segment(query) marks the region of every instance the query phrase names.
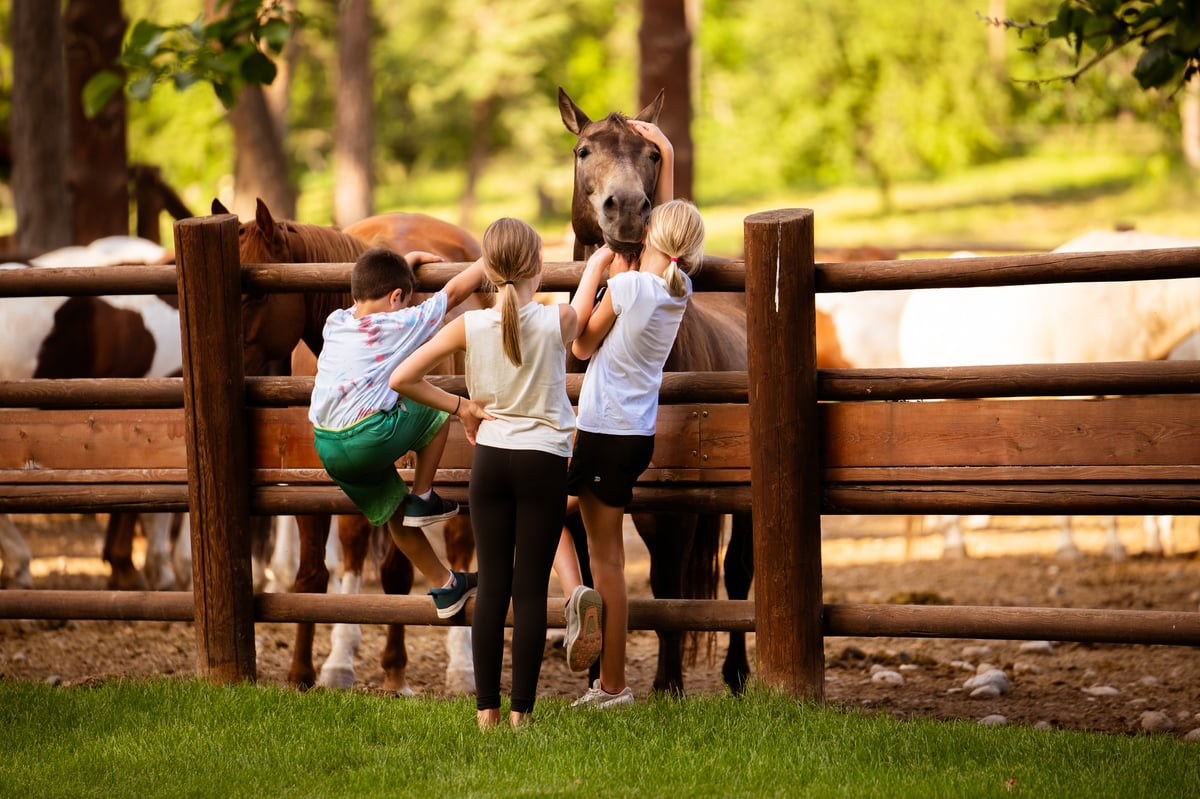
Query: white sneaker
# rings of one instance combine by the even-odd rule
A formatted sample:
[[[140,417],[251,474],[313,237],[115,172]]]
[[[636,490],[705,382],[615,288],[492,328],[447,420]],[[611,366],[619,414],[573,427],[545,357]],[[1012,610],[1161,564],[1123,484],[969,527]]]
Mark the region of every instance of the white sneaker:
[[[599,658],[603,641],[603,604],[600,594],[592,588],[582,585],[576,587],[567,601],[565,610],[566,626],[565,644],[568,667],[574,672],[586,671]]]
[[[571,707],[590,707],[602,709],[633,705],[635,701],[631,689],[627,686],[621,691],[615,694],[610,694],[601,688],[600,680],[596,679],[593,684],[584,695],[572,703]]]

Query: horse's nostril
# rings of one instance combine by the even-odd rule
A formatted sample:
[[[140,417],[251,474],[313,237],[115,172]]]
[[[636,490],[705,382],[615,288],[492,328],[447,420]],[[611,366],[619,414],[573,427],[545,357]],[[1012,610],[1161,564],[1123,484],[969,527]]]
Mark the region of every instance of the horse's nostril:
[[[607,210],[614,210],[617,206],[617,201],[615,197],[610,196],[605,199],[604,204],[604,208]]]

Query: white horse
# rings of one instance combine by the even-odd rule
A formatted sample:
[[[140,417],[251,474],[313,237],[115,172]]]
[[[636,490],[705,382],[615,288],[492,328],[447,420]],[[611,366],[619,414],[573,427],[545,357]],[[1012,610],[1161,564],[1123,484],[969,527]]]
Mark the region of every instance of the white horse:
[[[900,320],[899,347],[902,365],[911,367],[1163,360],[1200,328],[1200,278],[1189,279],[940,289],[912,291]],[[1090,252],[1190,247],[1200,247],[1200,239],[1130,232],[1092,231],[1061,246],[1053,252]],[[965,554],[960,516],[932,517],[934,526],[945,528],[945,554]],[[1170,517],[1146,517],[1147,551],[1161,553],[1171,534]],[[1061,557],[1079,557],[1070,516],[1059,516],[1060,534],[1058,550]],[[1116,517],[1104,517],[1106,553],[1118,560],[1128,555],[1118,536]]]
[[[113,374],[164,377],[182,373],[179,310],[159,297],[134,295],[91,298],[45,297],[0,298],[0,381],[39,377],[105,377]],[[139,584],[155,590],[187,589],[192,578],[190,538],[185,531],[172,540],[172,514],[140,514],[140,522],[147,541],[144,577],[136,575]],[[35,257],[28,263],[0,264],[0,270],[16,269],[163,263],[167,252],[154,242],[134,237],[115,236],[99,239],[89,245],[67,247]],[[31,587],[30,550],[7,516],[0,525],[0,553],[6,585]],[[112,333],[107,337],[87,334],[94,329]]]

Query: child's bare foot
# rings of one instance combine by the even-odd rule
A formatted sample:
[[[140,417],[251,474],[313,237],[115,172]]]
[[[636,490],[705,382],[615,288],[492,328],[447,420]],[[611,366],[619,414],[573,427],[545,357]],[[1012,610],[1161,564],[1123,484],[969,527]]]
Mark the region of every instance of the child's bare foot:
[[[509,719],[511,727],[514,729],[525,727],[532,723],[532,716],[529,714],[514,711],[510,713]]]
[[[500,711],[497,707],[493,709],[481,710],[477,711],[477,720],[480,730],[487,730],[496,727],[500,722]]]

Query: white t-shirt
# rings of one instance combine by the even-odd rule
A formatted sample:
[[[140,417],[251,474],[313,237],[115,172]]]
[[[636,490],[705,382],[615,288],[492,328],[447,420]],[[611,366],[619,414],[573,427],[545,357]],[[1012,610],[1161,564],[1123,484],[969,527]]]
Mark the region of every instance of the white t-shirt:
[[[612,276],[607,285],[617,319],[588,364],[579,397],[577,427],[588,432],[621,435],[654,435],[656,428],[659,389],[661,385],[663,367],[672,347],[692,290],[690,279],[685,275],[686,291],[683,297],[672,297],[663,278],[650,273],[629,271]]]
[[[309,416],[314,426],[330,430],[344,429],[379,411],[388,411],[396,405],[399,395],[389,387],[388,380],[395,367],[437,332],[447,312],[448,296],[443,290],[418,305],[396,311],[371,314],[358,319],[354,318],[354,307],[336,310],[328,316],[323,331],[324,345],[319,357]]]
[[[464,316],[466,335],[466,383],[470,397],[481,404],[495,419],[481,422],[477,435],[477,444],[512,450],[534,450],[569,458],[576,419],[565,389],[566,348],[562,340],[559,307],[530,302],[519,310],[522,366],[515,366],[504,353],[499,309],[490,309],[467,312]]]

